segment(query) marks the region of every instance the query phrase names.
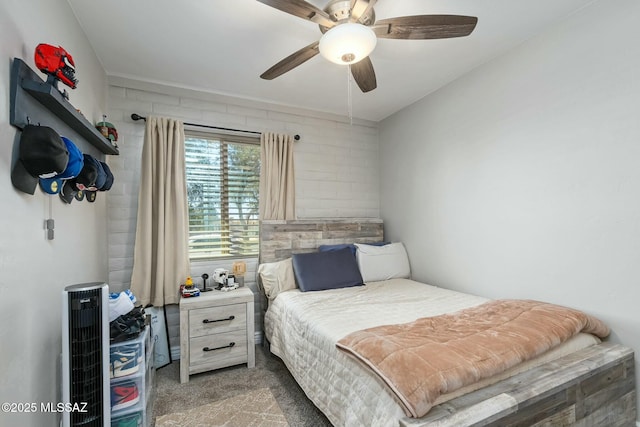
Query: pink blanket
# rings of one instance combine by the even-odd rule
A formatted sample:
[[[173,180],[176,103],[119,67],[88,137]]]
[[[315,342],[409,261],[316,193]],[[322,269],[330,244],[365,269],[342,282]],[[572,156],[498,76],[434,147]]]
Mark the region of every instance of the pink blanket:
[[[608,336],[609,328],[599,320],[579,311],[547,303],[527,300],[496,300],[455,313],[421,319],[405,324],[380,326],[352,333],[343,338],[336,344],[338,348],[352,356],[376,373],[396,396],[408,416],[422,417],[429,411],[439,396],[499,373],[557,346],[580,332],[591,333],[602,338]]]

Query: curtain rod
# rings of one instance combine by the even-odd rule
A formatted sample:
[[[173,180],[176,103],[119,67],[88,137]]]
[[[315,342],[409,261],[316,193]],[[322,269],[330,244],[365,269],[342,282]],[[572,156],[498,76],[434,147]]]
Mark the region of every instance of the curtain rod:
[[[208,128],[222,130],[237,132],[257,134],[260,136],[261,132],[245,130],[229,128],[220,127],[193,123],[184,122],[184,126],[185,125]],[[131,119],[135,121],[142,120],[146,121],[146,117],[141,116],[135,113],[131,113]],[[293,136],[296,141],[300,140],[300,135],[297,134]]]

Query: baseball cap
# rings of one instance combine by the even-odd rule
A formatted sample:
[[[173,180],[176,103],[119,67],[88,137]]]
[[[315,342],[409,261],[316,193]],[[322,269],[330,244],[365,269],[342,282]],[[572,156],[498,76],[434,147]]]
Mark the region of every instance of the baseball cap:
[[[106,175],[106,179],[104,184],[100,189],[99,187],[99,191],[106,191],[110,190],[112,186],[114,181],[114,177],[108,165],[104,162],[100,162]]]
[[[114,177],[109,167],[105,162],[99,161],[100,164],[105,175],[105,178],[102,186],[98,187],[99,181],[97,178],[96,182],[96,186],[91,188],[98,188],[95,191],[90,188],[85,190],[87,202],[94,202],[96,198],[97,191],[108,191],[112,186],[114,181]]]
[[[62,173],[50,178],[40,178],[40,186],[47,194],[57,194],[61,189],[63,184],[63,180],[76,177],[80,172],[84,164],[83,154],[72,141],[63,136],[61,137],[67,148],[69,154],[69,158],[66,169]]]
[[[66,145],[58,134],[51,128],[46,126],[26,125],[22,131],[19,143],[19,154],[11,173],[11,177],[14,187],[23,192],[30,194],[34,194],[39,178],[49,178],[57,175],[65,171],[69,158],[69,153]]]
[[[70,179],[62,181],[62,185],[60,187],[59,196],[64,203],[70,204],[79,192],[79,191],[76,187],[76,178],[72,178]]]
[[[102,167],[98,161],[92,156],[84,153],[83,157],[84,163],[82,169],[75,179],[75,184],[83,186],[84,187],[77,187],[77,189],[85,190],[83,188],[95,187],[99,178],[100,173],[102,173],[102,181],[101,186],[104,182],[105,176]]]
[[[94,158],[96,165],[97,175],[94,184],[95,185],[87,186],[86,190],[93,192],[97,191],[105,184],[107,177],[103,167],[103,162],[98,161]]]

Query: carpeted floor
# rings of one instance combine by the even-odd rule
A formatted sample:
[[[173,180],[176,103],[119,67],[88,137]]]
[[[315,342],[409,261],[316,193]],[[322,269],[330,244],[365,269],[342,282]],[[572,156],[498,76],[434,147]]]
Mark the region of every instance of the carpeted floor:
[[[269,388],[261,388],[233,397],[225,399],[184,411],[160,416],[156,418],[156,427],[286,427],[290,427],[287,420]]]
[[[181,384],[179,380],[179,360],[169,365],[157,370],[153,418],[163,415],[181,412],[268,387],[291,427],[311,426],[316,427],[331,426],[330,422],[309,400],[290,374],[281,360],[270,354],[261,346],[256,346],[256,368],[250,369],[243,365],[192,375],[188,383]]]

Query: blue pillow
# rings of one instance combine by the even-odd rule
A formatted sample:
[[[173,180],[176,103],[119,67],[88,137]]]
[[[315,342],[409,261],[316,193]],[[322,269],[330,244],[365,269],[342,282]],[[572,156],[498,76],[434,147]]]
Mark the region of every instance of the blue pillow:
[[[353,255],[355,255],[357,249],[355,245],[353,244],[334,244],[332,245],[322,245],[318,247],[318,251],[323,252],[340,250],[346,248],[350,249]]]
[[[292,261],[294,273],[298,286],[302,292],[325,290],[364,285],[356,259],[349,248],[346,247],[342,249],[320,252],[297,254],[292,255]]]
[[[340,250],[345,248],[349,248],[354,256],[356,255],[357,249],[355,245],[351,243],[352,244],[340,244],[326,245],[322,245],[318,247],[318,251],[322,252]],[[363,243],[366,244],[376,246],[383,246],[389,244],[390,242],[381,241],[381,242]]]

